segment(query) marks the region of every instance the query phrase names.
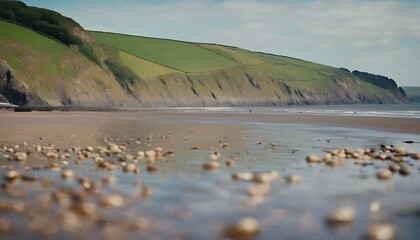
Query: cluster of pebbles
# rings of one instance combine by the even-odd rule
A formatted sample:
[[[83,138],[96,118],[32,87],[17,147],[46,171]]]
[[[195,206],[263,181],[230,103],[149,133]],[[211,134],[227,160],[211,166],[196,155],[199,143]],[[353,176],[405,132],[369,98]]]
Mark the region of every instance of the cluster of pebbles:
[[[159,170],[156,163],[175,156],[173,151],[165,151],[159,147],[130,154],[125,145],[110,144],[106,146],[90,146],[61,149],[53,145],[43,146],[38,145],[30,146],[25,143],[17,146],[0,145],[0,155],[2,178],[1,186],[2,196],[0,200],[0,234],[10,234],[25,229],[29,232],[49,236],[69,232],[75,234],[97,226],[105,237],[113,238],[118,231],[146,231],[154,225],[146,217],[117,217],[113,219],[109,217],[109,210],[127,207],[132,203],[153,193],[153,187],[139,184],[138,192],[129,196],[110,190],[106,187],[113,184],[118,180],[112,173],[118,171],[134,175],[140,174],[144,171],[151,173]],[[375,176],[380,180],[390,180],[394,174],[409,175],[411,171],[410,160],[420,160],[420,154],[407,152],[404,148],[385,145],[380,147],[354,150],[346,149],[327,150],[322,158],[311,154],[305,158],[310,165],[324,164],[330,167],[338,168],[350,161],[357,165],[365,165],[377,160],[381,166]],[[252,198],[262,198],[272,191],[272,182],[281,179],[286,183],[291,185],[298,184],[302,180],[300,175],[292,174],[283,177],[275,170],[261,172],[233,171],[236,163],[234,156],[223,161],[226,168],[233,168],[231,176],[232,180],[249,182],[247,193]],[[226,225],[220,231],[221,236],[228,239],[251,239],[256,237],[261,230],[261,224],[256,218],[245,217],[234,223]],[[348,206],[334,209],[325,218],[326,223],[334,228],[353,224],[357,213],[355,208]],[[397,230],[392,224],[374,223],[366,230],[366,238],[371,239],[394,239]],[[220,152],[214,151],[202,165],[203,171],[218,171],[223,164]],[[111,173],[100,179],[93,179],[88,176],[78,175],[77,167],[84,167],[87,161],[93,169]],[[64,183],[72,183],[71,187],[65,187],[41,174],[35,174],[41,171],[57,172]],[[230,149],[228,142],[220,142],[221,149]],[[14,213],[15,220],[6,217]],[[33,159],[44,159],[41,163]],[[25,188],[25,183],[31,184]],[[54,183],[57,187],[53,188]]]
[[[314,165],[321,164],[336,168],[343,166],[346,162],[350,160],[356,165],[366,166],[376,163],[379,169],[376,173],[376,177],[381,181],[387,181],[391,179],[394,174],[398,174],[402,176],[407,176],[412,172],[411,167],[411,161],[416,160],[420,160],[420,153],[407,152],[403,147],[397,147],[390,145],[383,145],[378,148],[368,148],[355,150],[349,149],[338,149],[326,151],[325,155],[322,158],[315,155],[310,155],[306,157],[306,161],[310,164]],[[351,225],[355,219],[356,215],[356,209],[350,206],[342,207],[341,208],[333,209],[327,218],[327,222],[334,228],[342,228],[340,227]],[[394,225],[387,223],[373,223],[368,229],[366,233],[367,239],[384,240],[395,239],[396,229]],[[373,203],[371,207],[371,211],[375,211],[380,208],[379,203]]]
[[[408,160],[420,160],[420,154],[407,152],[403,147],[396,147],[389,145],[383,145],[379,148],[369,148],[353,150],[351,149],[339,149],[328,151],[326,153],[322,158],[315,155],[311,155],[307,156],[306,161],[311,164],[318,164],[323,163],[332,167],[339,167],[344,165],[347,160],[351,159],[355,160],[353,164],[363,165],[367,164],[371,161],[380,161],[384,167],[381,168],[377,173],[377,178],[381,180],[388,180],[396,173],[403,175],[408,175],[412,172]]]
[[[140,199],[148,197],[154,189],[149,186],[138,184],[138,192],[129,196],[113,191],[107,186],[112,186],[117,180],[113,173],[118,170],[128,174],[138,175],[143,170],[151,173],[158,170],[155,163],[174,156],[173,151],[164,151],[159,147],[151,150],[139,151],[132,155],[126,152],[126,145],[117,145],[110,142],[106,147],[98,146],[75,147],[64,149],[59,149],[53,145],[43,146],[38,145],[30,146],[25,143],[17,146],[0,145],[0,156],[2,177],[3,181],[0,186],[2,193],[0,199],[0,234],[15,234],[26,230],[30,234],[34,233],[47,236],[70,233],[74,234],[83,233],[96,226],[101,230],[104,237],[112,238],[114,231],[109,231],[110,228],[121,231],[144,231],[150,228],[151,224],[149,219],[142,217],[135,217],[110,219],[106,213],[114,209],[123,208]],[[87,167],[94,171],[101,171],[107,173],[104,177],[97,179],[81,175],[78,169]],[[56,172],[56,179],[48,178],[46,172]],[[11,214],[15,217],[12,219],[6,218]],[[57,181],[58,176],[63,180]]]

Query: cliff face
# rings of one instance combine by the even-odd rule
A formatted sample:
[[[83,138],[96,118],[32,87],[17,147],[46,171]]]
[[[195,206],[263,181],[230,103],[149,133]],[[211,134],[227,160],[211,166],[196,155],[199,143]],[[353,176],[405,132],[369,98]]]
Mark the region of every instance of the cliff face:
[[[119,107],[133,104],[133,99],[128,96],[113,79],[111,74],[106,72],[99,67],[94,65],[73,65],[77,73],[72,75],[60,74],[50,76],[42,74],[38,75],[38,71],[30,71],[31,67],[27,67],[27,71],[21,72],[14,71],[4,60],[0,59],[0,93],[10,102],[22,106],[38,107],[53,106],[96,107]]]
[[[97,64],[91,61],[79,51],[26,29],[13,24],[0,21],[0,94],[4,95],[11,103],[15,104],[35,107],[40,106],[67,106],[90,107],[117,107],[128,104],[133,104],[134,100],[128,96],[115,80],[111,73]]]
[[[2,102],[12,102],[18,105],[26,105],[30,101],[35,102],[28,93],[29,87],[16,80],[13,73],[12,69],[8,65],[6,61],[0,59],[0,95],[4,98]]]
[[[133,97],[139,100],[142,105],[149,106],[243,106],[247,105],[256,106],[290,105],[327,104],[348,104],[371,103],[399,103],[406,102],[405,98],[384,89],[379,89],[374,87],[370,84],[353,78],[339,77],[333,80],[329,86],[322,89],[307,87],[291,82],[284,82],[270,77],[247,67],[240,67],[232,69],[219,71],[210,73],[196,74],[187,74],[177,73],[169,74],[136,82],[132,87],[134,90]]]
[[[340,69],[288,57],[255,52],[228,46],[184,42],[107,33],[87,32],[78,24],[72,20],[52,11],[27,6],[19,2],[0,0],[0,8],[17,13],[8,19],[14,23],[0,21],[0,94],[14,104],[35,107],[43,106],[64,107],[104,107],[177,106],[235,106],[252,105],[256,106],[321,104],[394,103],[400,103],[408,101],[394,81],[385,77]],[[58,34],[54,31],[48,36],[48,29],[61,30],[63,34]],[[34,21],[27,22],[27,15],[33,17]],[[48,28],[43,27],[47,21]]]

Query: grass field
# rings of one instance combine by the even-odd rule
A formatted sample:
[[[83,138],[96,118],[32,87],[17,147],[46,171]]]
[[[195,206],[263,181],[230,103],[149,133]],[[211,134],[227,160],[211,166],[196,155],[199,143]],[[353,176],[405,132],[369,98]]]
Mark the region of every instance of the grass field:
[[[17,25],[3,21],[0,21],[0,41],[13,41],[19,38],[19,42],[29,45],[35,50],[40,52],[47,53],[52,56],[56,57],[60,55],[69,48],[66,46],[56,41],[40,35],[33,31]]]
[[[323,87],[330,85],[332,76],[344,74],[335,68],[323,65],[288,57],[249,51],[235,47],[214,44],[198,43],[192,43],[162,39],[151,38],[101,32],[91,32],[104,47],[108,46],[113,48],[119,50],[118,57],[120,63],[129,67],[138,75],[144,78],[156,76],[178,71],[189,73],[198,73],[226,69],[239,66],[250,66],[267,75],[277,80],[286,81],[299,81],[303,84],[293,83],[297,85],[304,85],[304,82],[315,81],[319,82],[310,84]]]
[[[183,42],[170,40],[150,38],[99,32],[91,32],[101,44],[109,46],[120,50],[143,59],[166,67],[185,72],[202,72],[216,70],[240,65],[240,64],[201,47],[194,44]]]
[[[241,64],[246,65],[253,65],[260,64],[264,63],[264,60],[254,53],[250,52],[246,50],[234,47],[225,46],[210,44],[197,44],[197,45],[207,49],[225,57]]]

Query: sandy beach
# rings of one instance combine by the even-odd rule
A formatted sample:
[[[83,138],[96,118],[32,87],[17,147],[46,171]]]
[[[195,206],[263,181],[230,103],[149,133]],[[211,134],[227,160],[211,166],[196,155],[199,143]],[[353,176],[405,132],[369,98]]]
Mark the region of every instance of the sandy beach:
[[[176,120],[178,124],[185,120],[201,119],[214,120],[228,120],[244,122],[250,122],[255,121],[266,123],[310,124],[324,126],[340,126],[352,128],[371,129],[403,133],[420,134],[420,120],[411,118],[374,117],[360,116],[345,116],[302,114],[249,114],[248,112],[238,113],[214,113],[202,112],[198,113],[172,112],[155,110],[135,112],[44,112],[16,113],[0,110],[1,138],[6,143],[20,143],[24,141],[36,139],[43,135],[60,136],[66,136],[72,138],[79,136],[77,141],[81,141],[80,137],[85,138],[92,136],[107,125],[114,124],[124,126],[122,122],[133,121],[145,122],[149,123]]]
[[[16,113],[9,111],[0,111],[0,171],[2,187],[0,191],[0,233],[4,239],[23,239],[66,238],[140,239],[276,239],[280,236],[285,239],[374,239],[377,233],[386,230],[391,238],[414,239],[420,232],[415,226],[419,224],[420,162],[416,159],[420,150],[420,119],[382,117],[321,115],[311,114],[267,114],[243,112],[222,112],[167,110],[143,110],[136,112],[44,112]]]

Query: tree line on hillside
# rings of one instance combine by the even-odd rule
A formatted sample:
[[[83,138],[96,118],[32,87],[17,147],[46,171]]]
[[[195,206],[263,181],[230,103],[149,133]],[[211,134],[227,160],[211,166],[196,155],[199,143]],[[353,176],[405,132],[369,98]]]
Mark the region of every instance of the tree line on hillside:
[[[100,65],[100,62],[90,47],[85,45],[81,39],[71,33],[69,28],[73,26],[79,25],[70,18],[65,17],[58,13],[50,10],[27,6],[26,4],[20,1],[0,0],[0,18],[13,22],[18,23],[37,32],[57,40],[68,46],[75,45],[79,47],[80,51],[92,61]]]
[[[0,0],[0,17],[10,21],[19,23],[27,27],[46,35],[54,38],[62,42],[67,45],[76,45],[81,46],[82,42],[79,38],[71,34],[67,28],[62,22],[63,16],[56,12],[51,11],[46,9],[42,9],[33,7],[28,7],[25,3],[18,1]]]
[[[385,76],[378,75],[365,72],[362,72],[357,70],[351,71],[345,68],[339,68],[342,70],[350,73],[358,77],[362,80],[370,83],[385,89],[391,90],[398,91],[405,96],[406,95],[404,91],[401,87],[399,88],[396,82],[392,79]]]

